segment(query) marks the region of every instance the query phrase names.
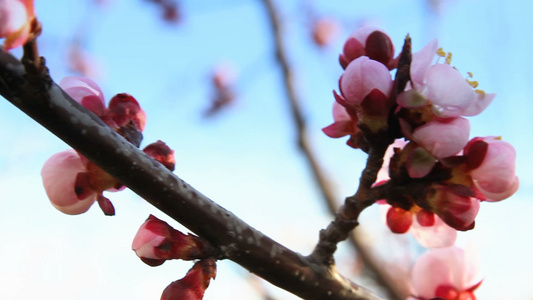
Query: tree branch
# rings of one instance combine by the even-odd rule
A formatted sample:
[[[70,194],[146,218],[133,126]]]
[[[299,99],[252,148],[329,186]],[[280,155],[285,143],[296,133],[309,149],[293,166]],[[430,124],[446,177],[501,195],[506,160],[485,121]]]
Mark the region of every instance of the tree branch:
[[[274,6],[271,0],[261,0],[268,14],[268,19],[270,23],[271,29],[275,42],[275,51],[277,60],[282,70],[286,95],[297,135],[297,143],[305,159],[308,164],[315,181],[319,188],[326,203],[328,208],[332,215],[336,214],[338,207],[335,194],[332,189],[331,185],[326,178],[325,174],[318,161],[309,142],[306,124],[294,86],[293,73],[290,67],[285,50],[285,44],[282,37],[282,23]],[[382,286],[387,292],[391,299],[404,299],[409,295],[405,285],[398,284],[398,279],[393,277],[382,265],[382,261],[375,255],[369,247],[364,244],[357,232],[352,231],[348,236],[350,242],[357,251],[368,270],[373,276],[378,284]],[[351,231],[358,223],[349,225]]]
[[[221,259],[228,258],[275,285],[305,299],[381,299],[369,291],[343,278],[333,267],[315,263],[303,256],[290,250],[264,235],[206,197],[116,133],[106,125],[97,117],[73,100],[52,81],[47,72],[41,74],[41,79],[38,85],[33,74],[27,74],[23,65],[7,52],[0,50],[0,94],[21,110],[101,168],[113,176],[147,201],[183,225],[221,250]]]

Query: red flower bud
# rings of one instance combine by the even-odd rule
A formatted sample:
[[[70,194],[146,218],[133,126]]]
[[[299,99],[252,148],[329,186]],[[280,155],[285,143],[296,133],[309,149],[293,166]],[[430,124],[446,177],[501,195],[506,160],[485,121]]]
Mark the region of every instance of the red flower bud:
[[[173,171],[175,167],[175,163],[174,150],[170,149],[163,141],[159,140],[158,141],[149,145],[142,150],[151,157],[163,165],[169,170]]]
[[[204,259],[197,262],[182,279],[172,282],[163,292],[160,300],[202,300],[205,291],[209,285],[211,278],[215,279],[216,273],[216,265],[214,259]]]
[[[115,122],[118,127],[126,127],[131,121],[134,125],[137,130],[142,132],[144,128],[146,121],[146,116],[145,112],[141,109],[139,104],[136,99],[132,96],[125,93],[121,93],[114,96],[110,101],[108,107],[107,116],[111,118]]]
[[[132,243],[132,248],[141,259],[142,261],[151,266],[157,266],[170,259],[177,259],[190,260],[208,257],[210,254],[208,244],[204,240],[190,234],[186,235],[176,230],[166,223],[152,215],[147,219],[139,229]]]

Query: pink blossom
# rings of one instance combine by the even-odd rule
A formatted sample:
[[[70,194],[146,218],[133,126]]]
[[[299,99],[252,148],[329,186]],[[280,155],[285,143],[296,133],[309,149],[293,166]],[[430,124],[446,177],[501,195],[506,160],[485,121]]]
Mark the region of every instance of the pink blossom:
[[[356,107],[361,105],[363,101],[368,96],[375,90],[379,91],[383,95],[388,98],[392,89],[393,83],[391,75],[388,69],[382,64],[365,56],[363,56],[356,59],[349,64],[341,78],[339,83],[341,92],[348,105]]]
[[[339,32],[339,24],[336,20],[328,18],[322,18],[313,23],[312,34],[313,40],[317,46],[322,47],[330,44],[337,36]]]
[[[111,99],[107,109],[105,106],[105,101],[103,93],[97,84],[93,81],[84,77],[76,77],[65,77],[60,83],[60,87],[75,100],[99,117],[109,126],[120,133],[124,127],[133,127],[139,132],[143,132],[146,121],[146,113],[141,108],[137,100],[132,96],[126,93],[120,93],[116,95]]]
[[[62,79],[59,85],[70,96],[79,103],[89,110],[95,114],[100,117],[104,115],[105,111],[105,101],[103,93],[100,88],[95,82],[90,79],[83,77],[70,76]]]
[[[519,184],[518,178],[515,174],[515,169],[516,151],[512,145],[496,137],[490,137],[480,138],[479,137],[471,140],[465,148],[465,156],[471,160],[476,159],[476,162],[470,164],[471,171],[470,172],[475,186],[488,198],[487,201],[499,201],[507,198],[514,194],[518,188]],[[481,148],[484,150],[476,150]]]
[[[33,0],[0,0],[0,38],[5,38],[4,45],[4,49],[8,50],[14,48],[18,47],[26,43],[29,38],[33,20],[35,16],[34,13]]]
[[[438,63],[431,65],[436,56],[438,44],[436,39],[427,45],[420,51],[414,54],[410,69],[411,80],[413,87],[424,97],[431,102],[436,115],[443,118],[466,116],[473,116],[479,114],[491,103],[495,96],[493,93],[487,94],[480,90],[475,90],[457,69],[446,63]]]
[[[412,286],[414,295],[410,299],[426,300],[433,299],[438,297],[447,300],[461,300],[466,299],[471,300],[475,300],[474,291],[481,283],[482,279],[480,272],[480,265],[479,260],[475,253],[471,249],[463,250],[457,247],[448,247],[446,248],[432,249],[420,256],[416,262],[412,270],[411,275]]]
[[[448,225],[454,229],[464,231],[473,229],[475,225],[475,218],[479,211],[480,203],[473,192],[465,186],[457,184],[443,185],[435,184],[433,187],[431,192],[426,200],[432,211],[436,214]]]
[[[487,94],[481,91],[475,91],[463,77],[458,70],[447,64],[435,64],[430,67],[426,74],[426,87],[420,92],[433,103],[435,114],[441,117],[473,116],[481,113],[491,103],[495,96],[495,93]]]
[[[412,140],[422,146],[437,158],[442,158],[451,156],[461,151],[468,142],[470,129],[470,124],[468,120],[464,118],[451,118],[447,119],[436,119],[414,129],[413,133],[408,133]],[[404,133],[409,130],[403,122],[402,127]]]
[[[86,212],[92,205],[96,201],[97,193],[87,186],[80,186],[76,187],[77,175],[87,171],[85,166],[77,152],[73,150],[69,150],[57,153],[48,159],[43,166],[41,173],[44,187],[48,197],[54,207],[64,213],[74,215]]]
[[[343,48],[343,52],[339,57],[339,61],[342,67],[346,68],[350,62],[362,56],[366,56],[383,64],[389,69],[395,68],[396,62],[393,57],[394,53],[394,46],[389,36],[378,28],[370,26],[366,26],[358,29],[349,36],[346,41]]]
[[[377,201],[383,207],[382,211],[386,213],[386,222],[391,231],[397,233],[403,233],[410,232],[421,245],[425,247],[447,247],[454,244],[457,236],[456,230],[447,225],[439,216],[433,213],[414,205],[407,211],[399,207],[394,208],[384,201]],[[397,139],[394,143],[390,145],[385,153],[382,168],[379,170],[377,180],[378,184],[390,180],[389,173],[390,160],[394,154],[394,148],[401,149],[405,148],[409,143],[402,139]]]
[[[197,237],[190,234],[186,235],[173,228],[165,222],[150,214],[148,219],[141,225],[132,243],[132,248],[143,262],[151,266],[158,266],[170,259],[179,259],[188,260],[201,258],[205,256],[203,252],[206,246],[204,241]]]
[[[106,215],[114,215],[114,208],[110,201],[102,195],[102,191],[109,190],[113,191],[123,187],[118,181],[93,164],[73,150],[67,150],[62,152],[57,153],[48,159],[43,166],[41,173],[45,190],[49,199],[54,207],[64,213],[73,215],[83,213],[87,211],[96,200],[101,208]]]

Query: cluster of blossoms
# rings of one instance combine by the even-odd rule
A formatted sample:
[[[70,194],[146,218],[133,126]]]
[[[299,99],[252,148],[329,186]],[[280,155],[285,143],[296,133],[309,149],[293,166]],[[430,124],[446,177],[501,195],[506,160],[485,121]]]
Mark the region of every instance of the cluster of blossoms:
[[[103,196],[103,191],[117,191],[124,188],[121,183],[88,160],[84,156],[73,150],[68,150],[55,154],[46,161],[41,172],[44,187],[51,202],[57,209],[67,214],[80,214],[86,212],[96,200],[106,215],[114,215],[114,208],[109,199]],[[60,83],[60,87],[74,99],[97,116],[118,133],[138,147],[141,141],[146,118],[145,112],[141,109],[137,101],[129,94],[118,94],[112,98],[106,108],[103,93],[96,83],[89,79],[81,77],[66,77]],[[173,152],[165,143],[159,141],[144,147],[144,152],[167,167],[173,171],[175,162]]]
[[[196,236],[190,234],[186,235],[173,228],[165,222],[160,220],[151,214],[148,219],[141,225],[132,243],[132,248],[142,261],[151,266],[157,266],[162,264],[167,260],[173,259],[192,260],[198,260],[195,264],[182,279],[172,282],[163,292],[161,300],[179,300],[183,299],[198,300],[202,299],[205,291],[209,285],[210,279],[215,278],[216,272],[216,267],[213,249],[208,242]]]
[[[0,38],[5,38],[4,43],[4,49],[7,50],[21,46],[29,39],[33,28],[32,28],[35,18],[33,0],[0,0]]]
[[[366,152],[373,147],[390,146],[383,157],[384,162],[374,186],[383,199],[377,202],[386,206],[386,223],[393,233],[404,233],[411,231],[417,240],[426,247],[449,247],[455,243],[457,231],[473,230],[481,202],[496,202],[510,197],[518,188],[518,179],[515,174],[515,150],[510,144],[495,136],[470,138],[470,123],[465,117],[474,116],[482,112],[496,96],[477,89],[478,82],[471,80],[471,73],[465,78],[451,63],[451,53],[443,52],[435,39],[421,50],[411,55],[409,37],[400,55],[394,58],[394,47],[389,36],[378,28],[364,27],[351,34],[345,43],[339,62],[345,70],[339,81],[340,94],[334,92],[335,100],[333,110],[334,123],[324,128],[324,133],[333,138],[349,136],[348,145]],[[439,287],[439,297],[446,299],[474,299],[472,292],[473,286],[462,286],[446,294],[443,287]],[[453,295],[467,291],[471,297]],[[416,299],[429,299],[426,292]],[[390,74],[397,68],[395,80]]]

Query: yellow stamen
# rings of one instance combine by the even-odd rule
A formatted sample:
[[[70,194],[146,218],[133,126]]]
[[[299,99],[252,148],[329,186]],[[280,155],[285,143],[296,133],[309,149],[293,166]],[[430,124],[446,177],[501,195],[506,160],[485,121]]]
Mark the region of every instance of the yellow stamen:
[[[448,52],[446,56],[445,62],[447,63],[445,64],[450,64],[451,62],[452,57],[452,53],[450,52]]]
[[[502,136],[497,136],[499,137],[495,137],[496,140],[502,140]]]
[[[481,94],[483,96],[486,94],[484,90],[476,89],[475,88],[475,92]]]
[[[467,83],[474,88],[474,89],[478,87],[479,83],[476,81],[471,81],[468,79],[466,79]]]
[[[471,78],[473,77],[473,73],[471,72],[467,72],[467,73],[470,79]]]
[[[441,57],[445,57],[446,56],[446,52],[444,51],[442,47],[440,47],[439,49],[438,47],[436,54]]]

